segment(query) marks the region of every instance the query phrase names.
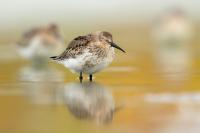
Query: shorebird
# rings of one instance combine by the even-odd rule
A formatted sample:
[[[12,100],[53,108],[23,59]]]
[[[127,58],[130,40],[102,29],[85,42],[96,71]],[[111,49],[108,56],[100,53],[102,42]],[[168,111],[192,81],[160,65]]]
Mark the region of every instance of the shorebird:
[[[100,71],[104,68],[108,66],[113,60],[115,55],[114,48],[116,48],[122,51],[122,52],[126,52],[125,51],[113,42],[113,40],[112,35],[108,32],[103,31],[99,31],[83,36],[76,37],[75,39],[71,41],[66,49],[60,56],[49,57],[68,68],[73,72],[79,73],[80,74],[79,79],[81,83],[83,79],[82,73],[89,74],[89,80],[92,81],[92,75]]]
[[[179,8],[176,7],[169,10],[168,10],[160,15],[156,20],[155,26],[153,26],[153,36],[155,41],[153,49],[154,49],[154,57],[157,68],[156,70],[159,70],[160,74],[166,79],[172,81],[180,81],[184,80],[190,75],[192,68],[193,61],[192,52],[191,38],[192,36],[192,29],[190,21],[185,12]]]
[[[21,38],[17,43],[17,47],[19,52],[22,57],[33,61],[34,60],[43,59],[45,58],[47,60],[49,56],[50,56],[56,53],[55,51],[60,52],[60,48],[61,50],[63,48],[64,40],[57,25],[53,24],[49,24],[49,25],[42,27],[37,27],[30,30],[24,33]]]
[[[160,15],[156,20],[153,27],[154,29],[153,28],[154,37],[157,38],[158,41],[169,41],[170,46],[169,47],[172,45],[176,45],[174,44],[178,42],[187,41],[191,36],[191,26],[188,18],[185,12],[179,8],[173,8],[170,10],[168,10]]]

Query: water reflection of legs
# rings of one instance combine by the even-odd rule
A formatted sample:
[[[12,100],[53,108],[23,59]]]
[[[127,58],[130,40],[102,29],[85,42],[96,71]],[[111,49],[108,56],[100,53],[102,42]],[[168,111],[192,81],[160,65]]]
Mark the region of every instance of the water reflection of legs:
[[[83,82],[82,84],[80,83],[70,83],[66,85],[65,84],[64,100],[69,110],[76,118],[94,121],[97,123],[108,123],[112,121],[114,112],[116,111],[114,100],[111,92],[110,92],[100,84],[93,82]]]

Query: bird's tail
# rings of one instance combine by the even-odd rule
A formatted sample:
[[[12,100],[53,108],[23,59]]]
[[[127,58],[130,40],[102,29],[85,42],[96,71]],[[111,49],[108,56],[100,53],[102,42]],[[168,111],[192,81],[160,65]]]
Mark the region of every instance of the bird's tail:
[[[54,56],[50,57],[52,60],[57,60],[57,57],[59,56]]]

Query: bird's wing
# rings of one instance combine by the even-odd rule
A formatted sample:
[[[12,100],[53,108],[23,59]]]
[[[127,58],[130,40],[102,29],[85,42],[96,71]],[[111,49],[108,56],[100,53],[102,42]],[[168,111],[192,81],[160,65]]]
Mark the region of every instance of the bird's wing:
[[[66,50],[71,49],[73,49],[77,47],[86,46],[89,42],[90,40],[91,42],[91,38],[90,35],[86,35],[88,36],[81,36],[77,37],[69,43],[69,44]]]
[[[55,58],[55,57],[52,59],[57,60],[62,60],[70,58],[75,58],[77,54],[78,55],[82,54],[83,51],[88,44],[91,40],[91,36],[89,35],[85,36],[80,36],[71,41],[65,51],[60,55]]]

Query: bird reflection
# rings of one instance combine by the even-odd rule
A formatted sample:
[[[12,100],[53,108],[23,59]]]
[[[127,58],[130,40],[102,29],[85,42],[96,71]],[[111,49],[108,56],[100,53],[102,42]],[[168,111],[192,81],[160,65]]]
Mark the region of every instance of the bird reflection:
[[[65,86],[64,95],[64,100],[68,109],[75,117],[79,119],[90,120],[96,122],[97,124],[110,123],[113,118],[113,114],[120,108],[115,108],[115,103],[112,94],[105,88],[101,85],[97,83],[93,82],[86,82],[82,83],[70,83]]]
[[[196,92],[194,93],[183,92],[181,93],[172,93],[152,94],[148,94],[144,99],[151,103],[151,105],[157,105],[161,107],[166,107],[167,105],[167,113],[171,114],[169,115],[165,114],[162,113],[162,116],[160,117],[166,116],[164,117],[168,116],[170,122],[166,122],[166,118],[165,121],[164,126],[160,126],[159,128],[162,127],[162,133],[178,133],[176,132],[186,133],[190,130],[193,132],[200,132],[199,123],[200,125],[200,118],[199,114],[200,110],[200,94]],[[170,110],[169,106],[174,106],[174,108],[173,112],[168,111]],[[171,115],[172,117],[169,117]]]
[[[62,73],[52,68],[46,68],[45,70],[35,69],[31,67],[25,67],[23,68],[22,68],[18,75],[19,76],[18,79],[24,84],[20,85],[24,92],[28,102],[32,103],[30,104],[41,105],[52,105],[61,104],[62,102],[61,91],[63,87],[63,78],[64,80]]]

